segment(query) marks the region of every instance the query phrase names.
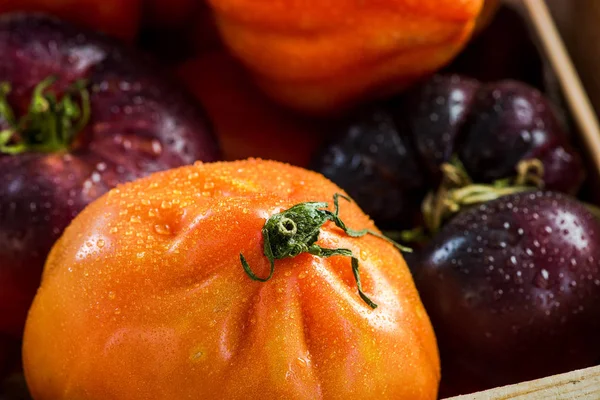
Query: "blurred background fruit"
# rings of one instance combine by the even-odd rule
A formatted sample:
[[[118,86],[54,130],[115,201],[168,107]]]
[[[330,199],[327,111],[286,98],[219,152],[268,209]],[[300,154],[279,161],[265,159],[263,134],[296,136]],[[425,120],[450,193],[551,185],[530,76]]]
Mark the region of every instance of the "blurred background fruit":
[[[204,106],[211,118],[213,126],[219,138],[225,159],[233,160],[256,157],[286,162],[299,166],[306,166],[316,148],[327,134],[330,122],[304,117],[277,104],[262,93],[245,71],[230,55],[222,51],[214,51],[187,62],[181,66],[178,72],[185,85],[192,91]]]
[[[344,123],[337,135],[312,156],[311,168],[323,174],[345,190],[377,224],[382,229],[399,229],[410,228],[419,222],[419,210],[421,201],[427,189],[427,181],[418,161],[418,156],[411,146],[411,139],[406,128],[397,124],[392,114],[386,110],[377,107],[366,111]]]
[[[246,0],[211,0],[224,41],[236,56],[248,66],[261,86],[273,97],[284,104],[309,112],[324,113],[357,104],[372,98],[390,95],[417,79],[433,72],[451,60],[461,49],[469,38],[483,4],[483,0],[433,0],[419,1],[391,0],[379,2],[324,1],[307,5],[304,1],[290,0],[277,2]]]
[[[502,81],[485,84],[460,75],[436,75],[430,80],[391,100],[364,111],[360,116],[345,122],[332,139],[325,143],[312,159],[311,168],[323,174],[346,190],[381,227],[395,230],[413,227],[420,222],[419,209],[426,193],[437,187],[441,179],[441,166],[456,157],[464,166],[468,175],[477,183],[486,183],[517,176],[519,163],[525,160],[539,160],[543,171],[544,188],[574,194],[580,189],[585,174],[580,155],[572,147],[564,127],[558,120],[557,111],[539,91],[527,85],[513,81]]]
[[[478,90],[473,102],[458,154],[468,173],[476,182],[489,182],[515,174],[515,167],[521,160],[536,159],[541,161],[544,168],[544,188],[551,190],[572,194],[578,193],[584,178],[584,171],[581,158],[568,142],[568,136],[556,116],[556,111],[548,100],[537,90],[516,81],[503,81],[482,86]]]
[[[40,282],[40,277],[47,254],[66,226],[87,204],[118,184],[136,179],[154,172],[192,163],[197,160],[214,161],[219,159],[219,149],[202,109],[192,97],[163,74],[161,70],[137,53],[104,36],[53,18],[38,15],[8,14],[0,17],[0,75],[2,82],[0,125],[2,136],[0,143],[0,237],[0,333],[18,340],[21,335],[27,311]]]
[[[0,14],[11,12],[39,12],[46,13],[65,20],[127,41],[131,41],[136,37],[140,23],[142,4],[142,0],[0,0]]]
[[[203,2],[196,0],[142,0],[144,24],[152,27],[171,28],[176,28],[188,25],[196,18],[199,8],[204,7]]]

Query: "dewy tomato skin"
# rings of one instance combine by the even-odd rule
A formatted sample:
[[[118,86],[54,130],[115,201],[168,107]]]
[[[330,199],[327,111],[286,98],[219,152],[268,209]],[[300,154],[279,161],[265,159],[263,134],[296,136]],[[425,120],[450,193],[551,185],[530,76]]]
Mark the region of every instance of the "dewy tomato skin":
[[[325,201],[332,211],[332,196],[341,190],[321,175],[281,163],[257,160],[224,163],[198,164],[161,173],[118,187],[89,206],[71,224],[52,251],[46,265],[42,283],[28,317],[23,348],[24,369],[31,392],[35,400],[80,399],[92,400],[185,399],[436,399],[440,373],[435,336],[402,256],[390,243],[371,235],[353,239],[329,221],[322,226],[317,244],[326,248],[348,248],[359,259],[363,290],[379,307],[373,311],[359,296],[348,256],[322,258],[306,254],[276,261],[273,278],[266,283],[251,280],[240,264],[241,252],[258,277],[268,275],[269,264],[263,252],[262,228],[267,218],[304,201]],[[370,219],[353,203],[340,203],[340,216],[348,227],[376,229]]]

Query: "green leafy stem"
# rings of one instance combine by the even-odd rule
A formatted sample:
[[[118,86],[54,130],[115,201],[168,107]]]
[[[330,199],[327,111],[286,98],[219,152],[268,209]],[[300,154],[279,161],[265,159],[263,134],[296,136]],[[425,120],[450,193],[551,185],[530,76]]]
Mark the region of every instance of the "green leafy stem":
[[[56,78],[52,76],[41,81],[34,89],[27,112],[18,119],[8,102],[8,96],[11,91],[11,85],[7,82],[0,82],[0,117],[8,124],[8,128],[0,131],[0,153],[9,154],[17,154],[29,151],[50,153],[69,149],[73,143],[76,136],[86,125],[90,118],[90,98],[85,81],[80,80],[71,85],[59,99],[49,89],[56,82]]]
[[[254,273],[248,264],[244,256],[240,252],[240,261],[247,275],[253,280],[263,282],[270,280],[274,274],[275,260],[295,257],[305,252],[318,257],[346,256],[351,258],[351,264],[359,295],[366,304],[374,309],[378,306],[363,292],[359,270],[359,261],[353,254],[351,250],[342,248],[330,249],[321,247],[316,244],[322,227],[327,221],[331,221],[347,235],[351,237],[358,238],[367,235],[371,235],[388,241],[401,251],[410,252],[410,248],[405,247],[382,235],[369,229],[355,230],[348,228],[339,216],[339,198],[350,201],[348,197],[336,193],[333,197],[334,211],[327,210],[328,202],[309,202],[301,203],[270,217],[262,228],[262,234],[264,243],[263,248],[264,255],[270,261],[270,272],[266,278],[261,278]]]

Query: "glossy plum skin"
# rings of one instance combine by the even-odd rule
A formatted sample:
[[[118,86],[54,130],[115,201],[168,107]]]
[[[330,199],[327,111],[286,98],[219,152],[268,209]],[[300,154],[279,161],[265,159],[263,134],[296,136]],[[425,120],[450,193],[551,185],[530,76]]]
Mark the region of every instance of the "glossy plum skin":
[[[427,82],[411,93],[407,97],[395,111],[396,117],[407,121],[416,150],[431,179],[437,182],[440,177],[440,165],[450,160],[451,156],[456,152],[465,122],[470,115],[480,83],[475,80],[457,75],[448,76],[436,75]]]
[[[545,189],[575,194],[583,179],[583,169],[581,159],[569,145],[566,135],[559,122],[551,105],[540,92],[516,81],[504,81],[480,87],[475,97],[469,119],[463,130],[464,134],[458,155],[474,180],[488,182],[514,174],[515,166],[520,160],[536,158],[541,160],[545,167]]]
[[[574,194],[578,191],[585,176],[581,158],[569,143],[567,135],[552,106],[538,90],[514,81],[503,81],[487,84],[460,75],[436,75],[428,81],[402,96],[363,113],[340,129],[341,133],[314,157],[310,167],[322,173],[350,193],[367,213],[371,215],[379,225],[396,229],[413,225],[410,216],[418,215],[420,201],[425,192],[434,188],[439,184],[441,176],[440,166],[457,155],[475,182],[484,183],[517,175],[516,166],[523,160],[537,158],[544,164],[544,189]],[[386,122],[376,122],[383,118]]]
[[[91,102],[91,120],[79,134],[70,149],[52,154],[24,153],[17,155],[0,155],[0,238],[0,333],[20,337],[27,310],[38,286],[41,272],[47,254],[55,241],[70,222],[87,204],[118,184],[136,179],[156,171],[189,164],[197,160],[214,161],[220,157],[218,147],[202,111],[194,100],[150,66],[148,60],[104,37],[47,17],[21,14],[0,16],[0,78],[13,86],[8,100],[17,114],[23,113],[28,105],[33,87],[52,74],[58,79],[51,89],[59,95],[70,84],[80,79],[87,79]],[[0,118],[0,130],[7,127],[6,121]]]
[[[339,136],[314,157],[311,168],[321,173],[346,190],[355,201],[377,222],[379,227],[411,227],[415,215],[413,210],[418,207],[426,188],[426,181],[411,145],[402,134],[402,128],[396,124],[390,113],[382,110],[373,110],[360,116],[346,125]]]
[[[600,321],[598,317],[600,297],[600,222],[580,203],[565,195],[549,192],[531,192],[507,196],[462,212],[447,224],[419,255],[413,273],[422,298],[435,329],[442,357],[444,382],[453,383],[452,387],[445,386],[446,395],[469,392],[532,379],[594,365],[600,356]]]
[[[406,118],[419,156],[436,183],[439,178],[439,166],[444,162],[449,161],[452,154],[457,154],[472,178],[478,182],[488,182],[516,175],[516,165],[522,160],[538,158],[544,166],[545,189],[572,194],[577,192],[584,178],[584,171],[581,158],[569,143],[567,134],[558,119],[556,111],[547,99],[536,89],[520,82],[507,80],[486,84],[457,75],[438,75],[408,95],[396,112],[397,118]]]

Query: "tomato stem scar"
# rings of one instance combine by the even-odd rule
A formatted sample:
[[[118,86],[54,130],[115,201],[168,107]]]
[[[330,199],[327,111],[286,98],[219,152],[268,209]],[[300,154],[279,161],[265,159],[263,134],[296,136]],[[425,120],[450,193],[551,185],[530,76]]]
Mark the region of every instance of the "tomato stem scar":
[[[342,248],[331,249],[319,247],[316,243],[319,237],[321,227],[328,221],[332,221],[336,226],[343,230],[345,234],[351,237],[358,238],[368,234],[388,241],[401,251],[411,252],[411,249],[403,246],[388,238],[369,229],[355,230],[348,228],[339,216],[339,197],[350,202],[350,198],[337,193],[333,195],[334,212],[327,210],[328,202],[309,202],[301,203],[270,217],[262,228],[263,243],[263,252],[270,264],[270,274],[265,278],[258,277],[249,266],[244,256],[240,252],[240,259],[243,269],[251,279],[256,281],[265,282],[271,279],[274,273],[274,267],[275,260],[294,257],[303,253],[308,253],[320,257],[343,256],[351,257],[351,264],[359,295],[365,303],[374,309],[378,306],[363,292],[359,270],[359,261],[353,254],[351,250]]]

